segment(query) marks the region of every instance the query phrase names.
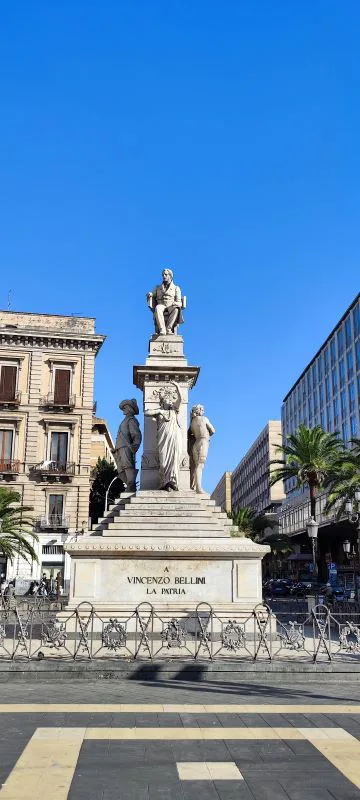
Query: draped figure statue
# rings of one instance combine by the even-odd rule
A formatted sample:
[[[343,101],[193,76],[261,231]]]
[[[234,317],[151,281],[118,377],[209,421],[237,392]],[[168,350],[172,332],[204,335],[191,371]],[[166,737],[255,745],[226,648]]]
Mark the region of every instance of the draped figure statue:
[[[169,381],[169,387],[157,389],[157,394],[159,402],[159,408],[147,411],[145,411],[145,415],[152,417],[157,423],[157,444],[160,467],[159,473],[160,483],[160,488],[169,491],[178,491],[179,487],[179,473],[182,454],[182,437],[180,425],[178,419],[178,413],[181,401],[181,396],[179,386],[175,381]],[[175,389],[170,389],[171,385]]]

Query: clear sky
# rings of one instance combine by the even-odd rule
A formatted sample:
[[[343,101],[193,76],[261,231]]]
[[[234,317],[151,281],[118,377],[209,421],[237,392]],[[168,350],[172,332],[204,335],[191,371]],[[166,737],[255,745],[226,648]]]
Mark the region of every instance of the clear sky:
[[[269,418],[279,418],[282,398],[359,290],[360,213],[359,108],[360,62],[360,5],[358,0],[242,0],[86,0],[32,0],[14,1],[2,4],[0,34],[0,306],[6,309],[10,287],[14,310],[90,315],[97,317],[97,330],[108,337],[97,360],[96,391],[99,415],[107,418],[114,434],[120,418],[118,400],[138,393],[132,385],[132,364],[143,362],[152,325],[144,294],[158,281],[163,265],[171,266],[189,302],[183,332],[188,360],[202,369],[190,400],[203,403],[216,429],[206,469],[205,486],[211,491],[224,470],[233,468]]]

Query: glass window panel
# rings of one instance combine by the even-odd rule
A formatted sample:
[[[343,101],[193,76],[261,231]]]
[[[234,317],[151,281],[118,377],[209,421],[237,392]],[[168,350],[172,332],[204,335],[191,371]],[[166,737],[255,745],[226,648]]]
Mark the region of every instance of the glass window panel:
[[[345,322],[345,331],[346,347],[349,347],[351,343],[351,319],[352,318],[348,317]]]
[[[349,385],[348,389],[349,395],[349,404],[350,412],[354,411],[355,409],[355,387],[353,382],[352,381]]]
[[[313,387],[315,387],[317,380],[317,372],[316,363],[314,363],[312,367],[312,375]]]
[[[330,380],[328,375],[325,379],[325,391],[326,401],[329,402],[330,398]]]
[[[327,373],[329,369],[329,355],[327,347],[324,351],[324,365],[325,373]]]
[[[351,433],[351,437],[353,437],[353,438],[357,436],[357,423],[355,415],[350,418]]]
[[[336,350],[335,339],[333,338],[330,343],[330,352],[332,366],[335,363],[336,359]]]
[[[350,349],[347,354],[347,365],[348,379],[352,378],[352,377],[354,373],[353,351]]]
[[[339,368],[340,382],[340,386],[343,386],[345,381],[345,370],[344,359],[341,359],[339,363]]]
[[[337,391],[338,382],[337,377],[337,371],[335,367],[332,371],[332,379],[333,393]]]
[[[50,517],[54,518],[53,522],[61,523],[63,517],[63,513],[64,499],[63,495],[57,494],[51,494],[49,498],[49,513]]]
[[[355,338],[359,336],[360,332],[360,307],[358,303],[357,305],[353,311],[353,318],[354,334]]]
[[[319,396],[320,408],[322,408],[324,403],[324,389],[322,384],[320,384],[319,387]]]
[[[50,457],[51,461],[56,462],[61,465],[65,465],[67,461],[68,439],[68,432],[53,432],[51,435],[51,448]]]
[[[343,354],[344,348],[344,344],[343,333],[342,329],[340,329],[337,334],[337,338],[338,352],[339,357]]]
[[[319,384],[322,380],[323,376],[323,361],[321,353],[318,359],[318,378]]]
[[[349,433],[348,426],[347,422],[344,422],[342,426],[342,434],[344,442],[347,443],[349,439]]]
[[[11,430],[0,430],[0,462],[3,464],[7,464],[11,462],[12,453],[13,431]]]
[[[356,367],[357,371],[360,371],[360,339],[356,342],[355,346],[356,358]]]

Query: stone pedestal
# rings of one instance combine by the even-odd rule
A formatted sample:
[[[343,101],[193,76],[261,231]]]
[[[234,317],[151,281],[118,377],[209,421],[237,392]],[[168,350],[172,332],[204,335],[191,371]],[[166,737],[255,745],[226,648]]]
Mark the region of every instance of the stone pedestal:
[[[196,383],[200,368],[188,366],[187,361],[183,353],[183,337],[176,335],[154,335],[149,341],[149,353],[144,366],[134,366],[134,383],[143,393],[143,405],[144,411],[151,411],[159,406],[158,393],[160,388],[164,388],[173,380],[179,384],[181,393],[181,402],[178,417],[181,428],[183,445],[180,472],[180,490],[190,490],[190,482],[189,459],[187,451],[188,409],[188,397],[189,391]],[[140,489],[157,489],[159,485],[159,463],[156,442],[156,422],[150,417],[144,416],[143,450],[140,485]]]

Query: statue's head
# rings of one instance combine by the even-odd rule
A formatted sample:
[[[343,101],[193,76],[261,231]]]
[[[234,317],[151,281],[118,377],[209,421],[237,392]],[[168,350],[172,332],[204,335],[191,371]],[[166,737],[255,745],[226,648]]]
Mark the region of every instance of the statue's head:
[[[191,416],[192,418],[196,416],[202,416],[204,413],[204,406],[200,404],[196,404],[198,405],[194,405],[191,410]]]
[[[171,269],[167,268],[165,268],[162,272],[163,282],[167,285],[169,285],[173,279],[173,272]]]
[[[163,388],[163,387],[158,390],[154,392],[155,396],[158,396],[159,402],[160,407],[166,409],[172,409],[176,403],[177,395],[170,387]]]
[[[120,410],[122,410],[125,416],[134,416],[135,414],[139,414],[139,410],[137,402],[138,401],[134,398],[130,399],[128,399],[121,401],[119,405]]]

